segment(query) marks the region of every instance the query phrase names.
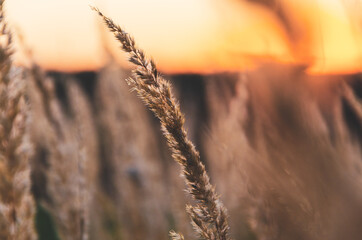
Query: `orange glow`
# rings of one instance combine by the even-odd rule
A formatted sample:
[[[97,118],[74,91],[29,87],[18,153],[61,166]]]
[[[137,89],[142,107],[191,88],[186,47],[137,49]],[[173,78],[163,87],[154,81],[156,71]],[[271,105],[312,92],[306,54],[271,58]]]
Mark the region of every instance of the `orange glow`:
[[[153,1],[139,0],[113,0],[88,2],[88,0],[14,0],[6,2],[10,23],[21,32],[27,45],[31,47],[35,60],[45,68],[66,71],[75,71],[97,69],[104,65],[106,61],[104,46],[108,47],[121,64],[125,63],[125,57],[118,48],[118,44],[99,22],[98,18],[89,8],[89,4],[97,6],[134,36],[140,47],[156,60],[161,70],[168,73],[181,73],[185,72],[208,73],[224,71],[238,71],[252,68],[261,62],[270,61],[309,65],[308,72],[312,74],[328,74],[360,72],[362,68],[362,5],[360,0],[341,1],[337,0],[280,0],[280,4],[285,8],[289,21],[297,36],[293,38],[273,10],[260,5],[233,0],[224,1],[210,0],[157,0]],[[16,62],[25,63],[25,58],[19,53],[16,57]]]
[[[301,31],[305,34],[296,47],[294,53],[298,55],[294,56],[299,59],[305,59],[310,66],[308,70],[312,74],[319,73],[327,74],[340,73],[347,73],[360,72],[362,68],[362,22],[360,22],[362,15],[362,2],[358,0],[357,1],[321,0],[317,1],[313,0],[298,0],[294,1],[285,1],[289,11],[293,13],[298,25],[303,25]],[[356,12],[350,12],[346,3],[353,1]]]

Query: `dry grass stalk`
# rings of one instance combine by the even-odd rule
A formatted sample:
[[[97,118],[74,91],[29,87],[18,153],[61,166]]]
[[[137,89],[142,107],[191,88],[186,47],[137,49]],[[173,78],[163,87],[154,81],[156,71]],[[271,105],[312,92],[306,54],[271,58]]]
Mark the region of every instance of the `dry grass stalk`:
[[[89,238],[88,234],[89,226],[91,220],[89,211],[91,207],[94,182],[96,178],[95,159],[97,155],[96,139],[89,105],[84,94],[72,79],[61,79],[69,95],[69,100],[74,116],[67,116],[62,107],[61,102],[56,95],[56,90],[53,84],[55,80],[48,78],[34,61],[30,70],[31,78],[29,92],[30,101],[32,106],[32,115],[37,116],[37,121],[32,121],[32,141],[37,145],[36,154],[32,162],[35,171],[33,175],[35,192],[38,200],[53,216],[59,236],[63,239],[72,239],[85,240]]]
[[[32,122],[32,136],[33,140],[41,150],[46,152],[44,159],[34,159],[33,163],[37,171],[35,179],[40,177],[41,181],[35,181],[35,187],[37,192],[41,191],[38,197],[40,202],[47,208],[54,218],[58,233],[62,239],[73,239],[84,240],[88,239],[88,233],[90,217],[89,211],[91,203],[92,185],[95,179],[95,158],[97,154],[94,132],[92,128],[92,121],[89,104],[86,102],[86,98],[77,85],[70,79],[62,79],[70,98],[69,100],[71,104],[74,114],[73,118],[67,116],[61,106],[60,100],[56,96],[54,86],[52,86],[53,80],[48,79],[37,65],[33,64],[31,71],[31,79],[30,99],[32,106],[32,114],[37,117],[37,121]]]
[[[130,55],[129,61],[136,65],[137,69],[133,73],[133,77],[128,79],[127,82],[149,108],[160,120],[163,133],[166,138],[174,159],[182,166],[182,170],[188,187],[188,191],[198,203],[194,206],[187,206],[187,210],[191,217],[192,223],[195,229],[200,236],[205,239],[216,239],[221,240],[228,239],[228,227],[226,210],[224,207],[210,182],[204,166],[200,159],[199,153],[191,142],[187,138],[186,130],[184,128],[184,117],[180,110],[179,106],[171,92],[170,83],[161,77],[153,61],[146,58],[144,52],[136,47],[134,39],[117,25],[109,18],[105,16],[96,8],[92,8],[102,17],[111,32],[122,45],[122,49]]]
[[[169,231],[171,232],[169,234],[172,240],[184,240],[184,236],[181,234],[177,233],[173,231]]]
[[[90,214],[91,210],[90,208],[93,201],[93,196],[95,188],[97,169],[96,163],[98,154],[97,143],[91,112],[91,108],[86,97],[79,87],[74,83],[69,85],[70,101],[76,114],[73,124],[74,141],[77,148],[74,155],[77,166],[75,175],[76,181],[75,183],[78,189],[75,198],[78,202],[76,206],[78,214],[79,239],[84,240],[90,239],[88,233],[91,221]]]
[[[4,19],[4,1],[0,0],[0,28],[1,35],[0,56],[0,150],[0,239],[22,239],[27,240],[36,239],[36,235],[34,231],[34,203],[30,191],[31,184],[30,179],[30,174],[29,157],[31,149],[26,133],[27,117],[26,112],[27,108],[24,97],[24,80],[21,75],[21,71],[12,65],[12,52],[11,48],[12,40],[12,36]]]

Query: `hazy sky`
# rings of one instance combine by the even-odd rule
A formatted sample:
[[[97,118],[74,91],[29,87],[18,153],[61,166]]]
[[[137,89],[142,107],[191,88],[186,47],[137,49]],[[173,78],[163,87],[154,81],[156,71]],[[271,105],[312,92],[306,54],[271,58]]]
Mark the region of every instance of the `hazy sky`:
[[[167,72],[207,72],[237,70],[252,66],[255,62],[273,59],[284,62],[304,62],[311,63],[311,70],[318,72],[351,72],[361,70],[361,51],[362,41],[361,26],[353,23],[361,23],[361,1],[351,0],[342,2],[338,0],[296,0],[292,1],[282,0],[295,17],[296,21],[307,34],[298,44],[293,45],[293,50],[284,29],[276,17],[270,12],[258,6],[239,3],[242,1],[224,0],[108,0],[104,1],[74,0],[12,0],[6,2],[7,14],[10,22],[23,37],[25,42],[32,50],[35,60],[46,68],[71,71],[99,68],[105,63],[105,45],[120,62],[125,58],[117,48],[119,44],[106,32],[104,26],[100,25],[99,18],[90,10],[89,5],[95,5],[112,18],[134,36],[139,46],[155,59],[161,69]],[[18,61],[24,61],[18,55]]]

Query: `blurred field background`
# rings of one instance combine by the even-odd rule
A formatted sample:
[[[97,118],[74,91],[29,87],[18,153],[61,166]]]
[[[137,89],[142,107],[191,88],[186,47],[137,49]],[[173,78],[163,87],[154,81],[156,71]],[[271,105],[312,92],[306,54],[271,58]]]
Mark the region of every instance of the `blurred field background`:
[[[72,239],[109,240],[168,239],[170,229],[182,232],[186,239],[197,239],[185,209],[186,203],[192,201],[185,193],[179,167],[173,162],[157,120],[123,81],[131,74],[131,67],[114,38],[88,5],[96,6],[134,36],[139,46],[154,59],[166,78],[170,80],[185,116],[189,136],[200,152],[213,183],[228,211],[231,237],[237,240],[321,240],[360,239],[362,234],[362,160],[361,156],[362,128],[362,2],[358,0],[312,0],[296,1],[280,0],[176,1],[157,0],[109,1],[63,0],[6,0],[5,5],[6,20],[13,33],[14,65],[26,87],[24,95],[28,117],[25,124],[30,181],[23,186],[31,187],[29,194],[34,200],[36,238],[2,235],[2,239],[36,239],[45,240]],[[4,214],[8,194],[0,183],[0,213]],[[6,224],[0,224],[0,233],[7,231]],[[15,177],[13,185],[20,186]]]

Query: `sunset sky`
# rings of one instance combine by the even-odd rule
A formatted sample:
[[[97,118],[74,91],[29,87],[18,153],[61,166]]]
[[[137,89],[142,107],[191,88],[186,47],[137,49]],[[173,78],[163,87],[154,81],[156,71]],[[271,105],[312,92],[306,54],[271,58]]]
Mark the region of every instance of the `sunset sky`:
[[[261,6],[238,0],[115,0],[90,1],[86,0],[12,0],[6,2],[7,15],[12,27],[22,36],[26,46],[30,48],[34,58],[39,64],[48,69],[68,71],[94,70],[104,65],[107,59],[105,48],[109,50],[121,64],[125,58],[118,48],[118,44],[106,30],[94,12],[90,10],[89,5],[96,6],[132,34],[139,46],[155,59],[161,69],[167,73],[235,71],[246,69],[254,66],[261,62],[274,61],[286,63],[301,63],[310,65],[309,71],[313,73],[349,73],[362,71],[362,5],[361,0],[342,1],[338,0],[279,0],[288,11],[292,24],[300,33],[297,39],[291,39],[285,27],[275,13]],[[26,62],[19,52],[16,56],[17,62],[22,63]]]

